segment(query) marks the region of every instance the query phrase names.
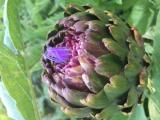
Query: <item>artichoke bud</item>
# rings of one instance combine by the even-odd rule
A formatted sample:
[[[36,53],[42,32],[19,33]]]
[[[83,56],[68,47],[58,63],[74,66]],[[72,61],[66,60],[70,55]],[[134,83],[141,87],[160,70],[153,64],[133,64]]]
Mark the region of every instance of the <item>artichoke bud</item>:
[[[129,113],[140,100],[144,89],[146,86],[147,73],[145,60],[143,59],[145,54],[144,49],[143,40],[137,30],[131,27],[119,18],[108,11],[97,10],[89,6],[77,7],[79,6],[70,5],[65,13],[65,17],[56,24],[55,30],[49,33],[47,42],[44,47],[42,58],[43,68],[44,68],[43,79],[48,85],[51,99],[61,105],[62,109],[66,114],[80,118],[95,116],[98,119],[111,119],[114,115],[108,113],[117,112],[117,116],[125,117],[123,113]]]

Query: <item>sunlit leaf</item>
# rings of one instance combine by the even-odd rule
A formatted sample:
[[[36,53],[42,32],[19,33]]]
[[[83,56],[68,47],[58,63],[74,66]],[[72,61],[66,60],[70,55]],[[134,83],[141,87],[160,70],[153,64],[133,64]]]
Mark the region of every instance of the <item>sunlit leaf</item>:
[[[30,82],[21,68],[19,64],[13,55],[7,50],[6,49],[4,53],[4,49],[6,48],[0,47],[0,74],[3,81],[3,82],[12,98],[16,101],[16,104],[21,113],[24,118],[24,119],[29,120],[39,120],[39,116],[38,111],[36,108],[36,105],[34,97],[32,91],[31,84]]]
[[[4,12],[4,21],[6,36],[9,39],[4,39],[7,41],[4,41],[6,45],[9,45],[7,46],[12,48],[10,49],[21,50],[23,49],[23,42],[20,29],[19,15],[18,13],[20,12],[18,12],[20,1],[20,0],[7,0],[5,1]],[[14,47],[11,47],[12,46]]]
[[[153,98],[149,100],[149,108],[150,116],[151,120],[159,120],[160,118],[160,110],[159,107],[160,109],[159,105],[158,107],[156,103],[160,101],[157,100],[156,102],[156,98],[151,97]],[[156,96],[156,95],[155,94],[155,96]],[[160,96],[159,95],[159,97],[160,97]]]
[[[10,97],[9,93],[8,92],[4,86],[2,82],[0,82],[0,98],[5,107],[7,111],[8,116],[9,116],[13,119],[24,120],[24,119],[18,110],[16,106],[16,103],[14,99]],[[2,116],[0,116],[1,120],[2,118]]]

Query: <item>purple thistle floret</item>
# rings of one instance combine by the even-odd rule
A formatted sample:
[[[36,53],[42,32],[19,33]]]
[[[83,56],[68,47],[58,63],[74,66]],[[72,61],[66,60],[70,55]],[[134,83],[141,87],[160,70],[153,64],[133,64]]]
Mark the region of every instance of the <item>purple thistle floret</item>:
[[[68,48],[64,47],[60,47],[56,48],[48,47],[44,55],[45,57],[55,63],[63,63],[67,62],[70,58],[71,56],[71,52]]]

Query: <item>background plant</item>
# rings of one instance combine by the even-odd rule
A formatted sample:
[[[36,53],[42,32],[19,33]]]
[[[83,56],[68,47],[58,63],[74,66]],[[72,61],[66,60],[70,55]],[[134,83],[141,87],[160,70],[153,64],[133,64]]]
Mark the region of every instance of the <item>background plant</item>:
[[[159,78],[160,70],[160,64],[159,60],[160,56],[159,50],[160,52],[160,14],[159,10],[160,6],[160,0],[78,0],[10,0],[0,0],[0,70],[0,99],[0,103],[2,107],[0,107],[0,119],[5,120],[12,119],[19,120],[23,119],[30,120],[47,120],[54,119],[52,120],[69,119],[60,110],[58,105],[51,103],[47,94],[47,90],[45,86],[41,80],[41,72],[42,70],[40,60],[42,48],[46,40],[46,36],[48,32],[52,30],[56,21],[63,17],[63,11],[69,3],[81,5],[89,4],[96,8],[98,8],[111,11],[116,14],[131,25],[136,27],[143,36],[143,37],[149,39],[145,41],[145,49],[147,53],[150,57],[151,63],[152,63],[150,67],[151,71],[150,76],[148,80],[148,90],[146,90],[146,95],[149,99],[148,104],[148,113],[144,113],[143,106],[137,107],[133,117],[129,120],[145,120],[149,119],[154,120],[160,120],[160,101],[159,103],[160,95],[160,82]]]

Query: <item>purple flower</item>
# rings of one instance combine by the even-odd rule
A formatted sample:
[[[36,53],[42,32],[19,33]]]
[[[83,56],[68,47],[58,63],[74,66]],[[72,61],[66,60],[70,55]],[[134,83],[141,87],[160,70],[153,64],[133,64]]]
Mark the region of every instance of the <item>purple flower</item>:
[[[48,47],[45,53],[44,54],[45,57],[50,60],[56,63],[63,63],[67,62],[70,58],[71,57],[71,53],[69,49],[64,47],[60,47],[56,48]]]

